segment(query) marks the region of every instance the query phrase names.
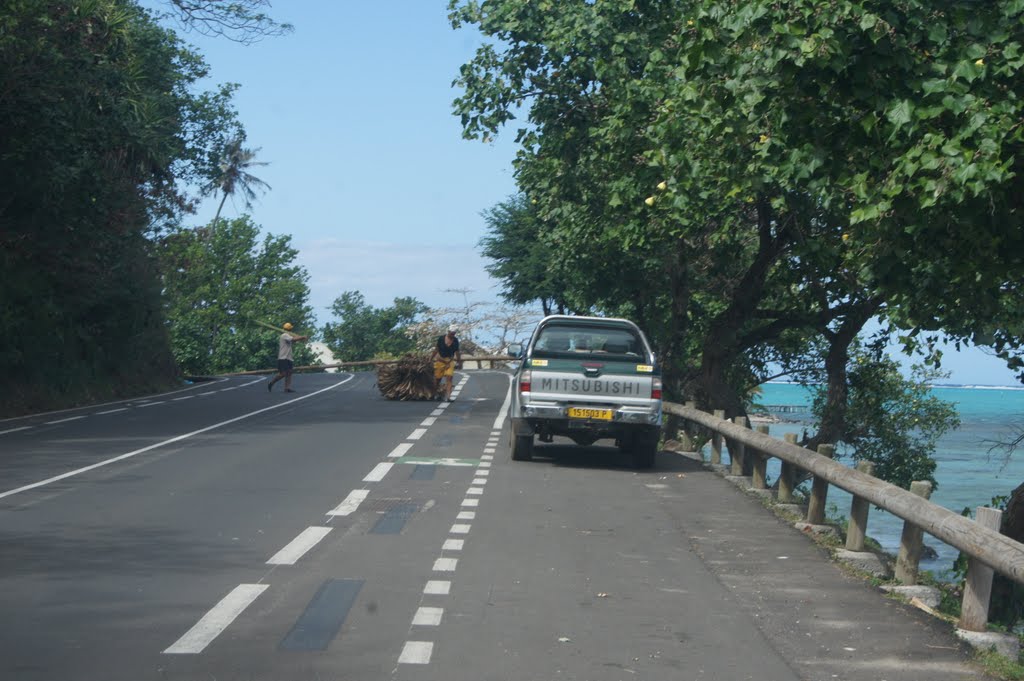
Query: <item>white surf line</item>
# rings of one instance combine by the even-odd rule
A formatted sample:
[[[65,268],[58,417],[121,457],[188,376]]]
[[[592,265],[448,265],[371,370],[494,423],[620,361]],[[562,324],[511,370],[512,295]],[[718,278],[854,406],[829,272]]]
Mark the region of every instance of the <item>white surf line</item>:
[[[177,641],[164,651],[165,654],[196,654],[201,652],[269,586],[260,584],[240,584],[208,612],[187,632]]]
[[[128,407],[119,408],[97,412],[96,411],[95,415],[104,415],[121,412],[130,410]]]
[[[500,432],[503,428],[503,427],[511,401],[513,384],[513,376],[508,376],[509,386],[506,396],[492,427],[492,430]]]
[[[388,458],[400,458],[406,454],[413,446],[413,443],[402,443],[397,446],[388,454]]]
[[[405,644],[398,660],[398,664],[429,664],[432,654],[433,646],[433,642],[415,641],[407,641]]]
[[[429,427],[436,422],[436,417],[430,416],[431,417],[426,417],[420,425],[424,427]]]
[[[456,570],[458,559],[452,558],[446,558],[442,557],[435,560],[433,567],[433,571],[438,572],[452,572]]]
[[[412,440],[418,440],[426,433],[426,428],[417,428],[405,439]]]
[[[275,565],[294,565],[301,557],[318,543],[330,532],[332,527],[312,526],[307,528],[288,544],[268,560],[266,564]]]
[[[0,431],[0,435],[21,431],[31,429],[33,426],[23,426]]]
[[[345,516],[349,515],[358,509],[359,505],[368,497],[369,490],[358,489],[352,491],[338,506],[330,511],[325,515],[334,516]]]
[[[430,580],[426,582],[423,593],[427,595],[446,595],[450,594],[451,585],[451,581],[441,580]]]
[[[44,486],[102,467],[127,459],[149,451],[193,437],[272,410],[295,404],[296,402],[313,397],[319,394],[336,388],[352,379],[355,375],[351,375],[345,380],[323,389],[277,404],[254,411],[196,430],[108,459],[49,478],[17,488],[0,493],[0,499],[33,489]]]
[[[447,551],[462,551],[464,547],[464,540],[460,539],[446,539],[443,545],[442,550]]]
[[[80,415],[57,420],[45,422],[43,425],[54,425],[68,422],[83,419],[87,416],[85,415]]]
[[[381,462],[375,466],[373,470],[363,478],[363,482],[378,482],[382,480],[390,469],[394,466],[394,462]]]
[[[439,607],[428,607],[420,606],[416,612],[412,621],[412,626],[436,626],[440,625],[444,613],[444,609]]]

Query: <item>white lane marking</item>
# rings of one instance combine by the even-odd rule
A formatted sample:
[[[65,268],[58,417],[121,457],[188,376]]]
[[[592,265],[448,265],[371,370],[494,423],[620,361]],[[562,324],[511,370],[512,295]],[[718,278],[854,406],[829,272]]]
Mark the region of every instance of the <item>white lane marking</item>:
[[[460,506],[465,507],[477,507],[479,504],[479,499],[474,499],[466,498],[461,502]]]
[[[203,396],[213,394],[218,391],[206,391],[208,392],[199,393],[198,396]]]
[[[377,464],[373,470],[363,478],[363,482],[378,482],[382,480],[395,463],[391,462],[383,462],[378,464]]]
[[[104,415],[121,412],[130,410],[126,407],[121,407],[123,408],[119,408],[97,412],[96,411],[96,415]]]
[[[137,408],[144,408],[158,405],[164,403],[164,401],[159,401],[155,402],[152,402],[138,405]]]
[[[438,408],[433,411],[430,415],[435,417],[440,416],[443,414],[444,409],[442,408]]]
[[[496,453],[496,448],[492,447],[487,447],[482,450],[486,454],[492,454],[492,455]]]
[[[509,382],[509,388],[507,392],[506,397],[501,407],[492,427],[492,430],[500,432],[506,419],[511,400],[513,384],[513,378],[510,374],[508,378]]]
[[[436,410],[438,411],[442,411],[447,408],[447,407],[450,403],[446,402],[442,402],[437,405]]]
[[[483,491],[483,487],[471,487],[467,489],[467,494],[477,496],[482,495]]]
[[[473,511],[460,511],[457,516],[457,520],[474,520],[477,514]]]
[[[500,438],[501,432],[502,431],[500,431],[496,430],[492,431],[491,436],[494,438]]]
[[[431,416],[424,419],[420,425],[424,427],[428,427],[434,424],[437,417]]]
[[[453,524],[450,530],[450,534],[468,534],[471,528],[471,524]]]
[[[318,543],[330,532],[332,527],[312,526],[307,528],[266,562],[271,565],[294,565],[301,557]]]
[[[179,401],[183,400],[192,399],[196,396],[193,395],[190,395],[181,397],[175,398],[173,398],[172,401]]]
[[[490,470],[482,469],[477,471],[474,474],[477,476],[489,476]]]
[[[481,456],[481,461],[486,461],[484,462],[492,461],[494,457],[493,458],[493,454],[485,454]]]
[[[407,641],[405,644],[398,660],[398,664],[429,664],[431,658],[433,646],[433,642],[413,641]]]
[[[402,443],[397,446],[389,453],[388,458],[399,458],[403,456],[413,447],[413,443]]]
[[[478,467],[483,468],[490,468],[493,462],[485,460],[484,461],[479,462]]]
[[[440,625],[443,615],[444,609],[437,607],[426,607],[420,606],[416,612],[412,621],[412,625],[417,626],[436,626]]]
[[[357,489],[352,491],[336,508],[330,511],[325,515],[338,516],[347,516],[354,512],[367,497],[370,490]]]
[[[354,378],[353,375],[338,383],[323,389],[299,397],[294,399],[267,407],[181,435],[102,461],[77,469],[34,483],[0,493],[0,499],[65,479],[159,448],[251,417],[272,410],[291,405],[298,401],[310,398],[326,391],[334,389]]]
[[[476,478],[472,481],[471,485],[483,485],[487,483],[487,478]]]
[[[455,571],[457,565],[458,559],[452,558],[437,558],[433,566],[433,571],[446,572]]]
[[[229,387],[220,389],[221,392],[235,390],[235,389],[240,386],[231,386],[233,387]]]
[[[442,550],[447,551],[459,551],[463,550],[465,540],[459,539],[447,539],[443,545]]]
[[[23,426],[0,431],[0,435],[10,433],[26,430],[30,429],[32,426]]]
[[[451,585],[451,581],[439,580],[429,580],[426,583],[423,593],[430,595],[447,595],[450,593]]]
[[[485,446],[497,446],[499,442],[499,438],[489,438]]]
[[[165,654],[195,654],[201,652],[269,586],[261,584],[240,584],[209,611],[187,632],[176,642],[164,651]]]
[[[85,418],[85,415],[78,415],[80,416],[75,416],[57,420],[46,422],[45,421],[44,425],[54,425],[82,419]]]
[[[406,438],[409,440],[418,440],[426,433],[426,428],[417,428]]]

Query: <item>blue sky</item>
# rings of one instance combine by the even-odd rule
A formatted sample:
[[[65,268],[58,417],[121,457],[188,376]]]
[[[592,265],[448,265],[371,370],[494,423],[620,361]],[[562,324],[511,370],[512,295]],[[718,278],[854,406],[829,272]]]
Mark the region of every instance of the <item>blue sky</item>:
[[[489,144],[462,139],[460,122],[450,111],[456,92],[450,85],[482,40],[472,30],[453,31],[447,20],[447,0],[396,0],[386,3],[372,2],[295,0],[275,3],[271,11],[275,19],[295,25],[294,33],[247,46],[190,33],[184,37],[204,55],[211,68],[212,82],[239,82],[236,104],[248,134],[248,146],[260,148],[259,158],[271,164],[254,172],[273,187],[250,210],[254,220],[272,234],[291,234],[301,264],[310,274],[311,302],[321,323],[329,320],[328,306],[345,290],[358,290],[375,306],[388,305],[396,296],[413,296],[433,307],[461,305],[463,296],[444,289],[471,289],[470,300],[494,301],[499,287],[487,275],[476,245],[486,231],[481,212],[516,192],[510,164],[516,153],[512,128]],[[1017,385],[1012,374],[1001,361],[976,350],[957,353],[950,347],[943,361],[953,383]],[[216,201],[207,201],[194,218],[197,224],[207,222],[216,211]],[[230,217],[246,211],[241,201],[229,199],[223,215]]]

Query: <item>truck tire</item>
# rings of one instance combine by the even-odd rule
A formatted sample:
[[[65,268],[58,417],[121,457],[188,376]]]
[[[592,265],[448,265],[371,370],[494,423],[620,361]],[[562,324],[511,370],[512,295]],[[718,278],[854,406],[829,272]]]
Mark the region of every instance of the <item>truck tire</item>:
[[[633,464],[636,469],[649,469],[654,466],[656,454],[658,450],[659,440],[659,434],[656,432],[652,434],[638,434],[634,437],[630,448],[633,459]]]
[[[532,460],[534,442],[533,435],[519,435],[511,434],[511,458],[516,461],[528,461]]]

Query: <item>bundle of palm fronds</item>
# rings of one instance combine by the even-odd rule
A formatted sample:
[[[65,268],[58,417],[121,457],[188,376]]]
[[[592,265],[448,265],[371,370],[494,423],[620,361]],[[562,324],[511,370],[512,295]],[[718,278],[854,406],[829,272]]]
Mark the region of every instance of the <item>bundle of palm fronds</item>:
[[[377,384],[383,396],[392,400],[426,400],[433,399],[436,394],[436,384],[433,372],[433,366],[429,357],[417,356],[409,354],[394,363],[379,366],[377,372]]]

